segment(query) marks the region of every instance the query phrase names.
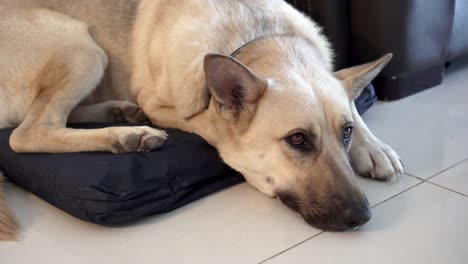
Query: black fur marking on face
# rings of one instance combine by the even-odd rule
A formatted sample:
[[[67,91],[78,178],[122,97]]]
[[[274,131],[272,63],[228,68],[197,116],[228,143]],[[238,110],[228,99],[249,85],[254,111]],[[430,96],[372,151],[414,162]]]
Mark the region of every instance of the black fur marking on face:
[[[286,191],[281,191],[277,193],[277,195],[284,204],[290,208],[296,211],[299,211],[299,200],[297,197],[297,196],[290,192]]]

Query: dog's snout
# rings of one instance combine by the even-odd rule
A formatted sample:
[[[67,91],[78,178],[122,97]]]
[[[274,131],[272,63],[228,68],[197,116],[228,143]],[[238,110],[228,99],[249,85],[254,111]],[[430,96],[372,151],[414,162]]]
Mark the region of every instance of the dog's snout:
[[[324,230],[331,231],[342,231],[350,229],[355,229],[367,223],[371,218],[371,210],[367,198],[362,193],[358,194],[355,194],[347,199],[335,199],[320,203],[315,201],[300,199],[296,193],[290,192],[278,192],[278,196],[282,202],[292,209],[299,212],[309,224]]]
[[[369,204],[366,199],[364,202],[360,203],[356,203],[352,204],[350,208],[344,211],[344,216],[343,214],[345,228],[348,229],[354,229],[359,227],[363,225],[368,222],[371,218],[371,212]]]
[[[290,208],[296,211],[299,211],[299,204],[297,196],[290,192],[278,192],[277,194],[281,201]]]

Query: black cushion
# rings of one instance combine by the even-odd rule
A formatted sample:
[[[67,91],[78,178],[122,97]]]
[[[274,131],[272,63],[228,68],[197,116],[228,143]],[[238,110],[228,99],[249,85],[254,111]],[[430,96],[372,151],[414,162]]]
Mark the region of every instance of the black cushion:
[[[169,134],[169,138],[163,147],[151,153],[137,153],[117,155],[106,153],[40,154],[18,154],[12,151],[8,142],[12,129],[0,130],[0,171],[4,172],[10,180],[60,209],[82,220],[103,225],[118,225],[127,223],[145,216],[168,212],[216,191],[243,181],[241,176],[222,162],[216,150],[209,146],[201,137],[175,130],[166,130]],[[84,128],[102,127],[105,125],[89,125]]]
[[[377,100],[377,98],[373,84],[369,84],[362,92],[360,96],[355,100],[355,105],[357,109],[359,114],[362,115],[369,110],[372,106]]]

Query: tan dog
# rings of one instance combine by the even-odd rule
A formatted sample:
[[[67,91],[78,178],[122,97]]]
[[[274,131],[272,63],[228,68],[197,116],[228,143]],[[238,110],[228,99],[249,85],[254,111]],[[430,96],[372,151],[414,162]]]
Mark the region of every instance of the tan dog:
[[[164,127],[173,127],[198,134],[218,149],[224,161],[243,174],[249,183],[269,197],[278,197],[287,205],[301,213],[308,223],[327,230],[342,230],[359,226],[369,221],[370,211],[366,196],[358,189],[351,163],[359,174],[382,180],[390,179],[404,171],[396,153],[372,134],[356,111],[353,100],[390,60],[390,54],[368,64],[332,73],[332,55],[327,41],[314,23],[281,0],[187,0],[183,1],[163,0],[0,0],[0,127],[16,126],[10,140],[11,147],[17,152],[54,152],[107,151],[117,153],[154,150],[164,142],[167,133],[148,127],[116,127],[90,130],[66,129],[66,121],[80,122],[124,120],[138,123],[145,113],[152,123]],[[13,238],[15,225],[0,203],[0,239]]]

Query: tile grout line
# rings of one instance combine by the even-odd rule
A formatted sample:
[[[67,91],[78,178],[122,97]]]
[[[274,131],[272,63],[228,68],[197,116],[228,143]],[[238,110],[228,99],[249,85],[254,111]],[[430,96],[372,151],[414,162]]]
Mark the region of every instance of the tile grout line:
[[[468,158],[466,158],[444,169],[425,179],[408,173],[404,173],[409,176],[417,179],[422,181],[422,183],[428,183],[433,185],[444,189],[449,191],[463,196],[468,197],[468,195],[465,194],[449,188],[429,181],[436,177],[462,164],[463,163],[468,161]]]
[[[440,185],[434,183],[429,181],[431,179],[463,163],[468,160],[468,158],[464,159],[444,169],[425,179],[419,177],[405,172],[406,175],[414,178],[421,181],[414,185],[409,188],[398,193],[372,206],[371,208],[374,208],[398,196],[407,192],[424,183],[428,183],[446,190],[463,196],[468,197],[468,195],[464,194]],[[274,255],[258,263],[259,264],[263,264],[270,260],[271,260],[297,247],[326,232],[327,231],[323,231],[306,239],[290,247],[285,249]]]
[[[301,245],[301,244],[305,243],[314,238],[326,232],[327,231],[321,231],[321,232],[310,237],[298,243],[283,250],[276,254],[260,262],[257,263],[259,264],[263,264],[270,260],[277,257],[294,248]]]
[[[259,264],[263,264],[270,260],[271,260],[301,245],[322,234],[326,233],[326,231],[323,231],[310,237],[294,245],[289,247],[270,257],[258,263]],[[405,190],[402,191],[372,206],[371,208],[374,208],[398,196],[420,185],[424,183],[424,181],[422,181],[418,183]],[[413,175],[409,175],[407,176],[411,176]]]
[[[446,190],[463,196],[468,197],[468,195],[457,191],[449,188],[432,182],[427,179],[427,180],[408,174],[407,175],[416,179],[421,180],[421,183],[427,183]]]
[[[426,183],[430,184],[435,186],[446,190],[456,194],[461,195],[465,197],[468,197],[468,195],[465,194],[454,190],[448,188],[432,182],[428,181]]]
[[[446,172],[451,169],[452,169],[465,162],[468,161],[468,158],[467,158],[465,159],[464,159],[444,169],[431,176],[426,179],[425,180],[425,181],[429,181],[429,180]]]
[[[405,174],[405,175],[415,178],[421,181],[425,181],[425,179],[419,177],[412,174],[406,173]]]
[[[402,191],[382,201],[370,207],[373,208],[374,208],[394,198],[409,191],[418,186],[424,183],[424,181],[421,181],[410,187],[409,188]]]

